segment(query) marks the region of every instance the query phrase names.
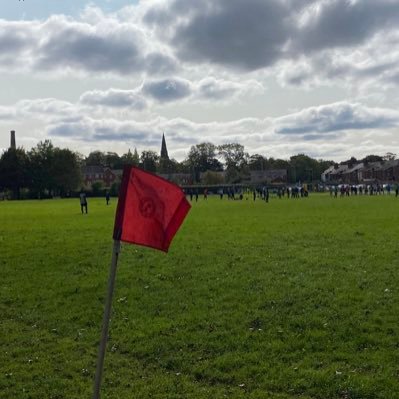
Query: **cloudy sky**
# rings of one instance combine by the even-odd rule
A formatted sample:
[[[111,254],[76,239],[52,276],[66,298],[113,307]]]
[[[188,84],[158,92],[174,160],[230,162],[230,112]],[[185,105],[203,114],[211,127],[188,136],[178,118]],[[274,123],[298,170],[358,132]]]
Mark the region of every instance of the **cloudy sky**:
[[[170,155],[180,161],[184,159],[191,145],[207,141],[217,144],[236,142],[243,144],[248,152],[283,158],[302,152],[317,158],[340,160],[372,154],[399,153],[399,0],[120,0],[84,1],[6,0],[0,7],[0,151],[9,146],[9,130],[17,131],[17,144],[29,149],[40,140],[49,139],[56,145],[73,149],[86,155],[92,150],[113,151],[121,154],[136,147],[139,152],[149,149],[159,151],[162,133],[165,132]]]

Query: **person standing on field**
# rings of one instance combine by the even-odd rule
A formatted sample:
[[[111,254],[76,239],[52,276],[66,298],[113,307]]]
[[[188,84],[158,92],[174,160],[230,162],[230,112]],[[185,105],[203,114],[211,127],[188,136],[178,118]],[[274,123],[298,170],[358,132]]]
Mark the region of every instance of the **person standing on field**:
[[[86,215],[88,212],[87,198],[85,192],[81,191],[80,195],[78,196],[80,197],[81,213],[83,214],[85,209],[85,211]]]
[[[109,191],[106,191],[106,196],[105,194],[106,201],[106,205],[109,205],[110,198],[110,194]]]

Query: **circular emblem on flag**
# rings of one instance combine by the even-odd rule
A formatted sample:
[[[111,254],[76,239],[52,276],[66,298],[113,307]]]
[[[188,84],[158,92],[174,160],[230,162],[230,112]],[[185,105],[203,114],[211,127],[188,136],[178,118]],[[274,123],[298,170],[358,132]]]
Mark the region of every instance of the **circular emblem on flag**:
[[[140,201],[139,208],[140,212],[143,217],[150,218],[154,216],[155,210],[155,203],[151,197],[143,197]]]

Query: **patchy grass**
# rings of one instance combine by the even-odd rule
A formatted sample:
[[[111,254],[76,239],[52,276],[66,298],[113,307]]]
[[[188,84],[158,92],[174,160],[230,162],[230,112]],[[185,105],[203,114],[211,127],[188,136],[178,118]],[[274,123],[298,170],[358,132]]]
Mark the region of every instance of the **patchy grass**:
[[[399,250],[398,246],[399,200],[393,196],[336,198],[320,194],[306,199],[293,200],[272,198],[268,204],[261,201],[230,201],[211,198],[194,204],[168,255],[145,248],[123,244],[118,270],[109,342],[105,362],[102,398],[272,398],[281,399],[306,398],[375,399],[399,398]],[[81,215],[77,199],[45,201],[0,202],[0,398],[82,398],[91,396],[112,245],[112,230],[116,201],[107,207],[104,200],[89,199],[89,215]]]

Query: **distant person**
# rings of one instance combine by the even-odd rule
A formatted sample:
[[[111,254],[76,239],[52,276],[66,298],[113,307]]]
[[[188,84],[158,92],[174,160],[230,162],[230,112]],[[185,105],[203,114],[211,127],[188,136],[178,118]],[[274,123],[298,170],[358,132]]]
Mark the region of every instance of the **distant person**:
[[[197,203],[198,199],[198,189],[196,189],[195,192],[195,200]]]
[[[106,196],[105,194],[106,201],[106,205],[109,205],[110,198],[110,194],[109,191],[106,191]]]
[[[208,196],[208,190],[206,187],[203,192],[203,196],[204,200],[207,200]]]
[[[83,214],[85,210],[86,215],[88,212],[88,208],[87,199],[86,195],[84,191],[81,191],[80,195],[78,196],[80,197],[81,213]]]

